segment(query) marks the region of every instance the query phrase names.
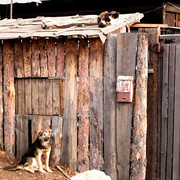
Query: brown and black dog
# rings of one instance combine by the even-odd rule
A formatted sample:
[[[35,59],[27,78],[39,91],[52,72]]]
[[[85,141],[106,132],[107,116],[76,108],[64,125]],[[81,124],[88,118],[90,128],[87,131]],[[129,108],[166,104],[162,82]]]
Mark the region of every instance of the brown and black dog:
[[[21,160],[19,164],[14,168],[10,169],[11,170],[18,170],[20,169],[25,170],[29,172],[34,173],[35,171],[39,171],[43,173],[47,171],[48,172],[52,172],[52,171],[49,167],[49,158],[51,150],[50,140],[51,138],[52,130],[48,130],[44,131],[40,131],[36,132],[37,137],[34,143],[32,144],[31,145],[27,152],[23,155]],[[42,157],[43,155],[45,162],[45,170],[43,170],[43,166]]]

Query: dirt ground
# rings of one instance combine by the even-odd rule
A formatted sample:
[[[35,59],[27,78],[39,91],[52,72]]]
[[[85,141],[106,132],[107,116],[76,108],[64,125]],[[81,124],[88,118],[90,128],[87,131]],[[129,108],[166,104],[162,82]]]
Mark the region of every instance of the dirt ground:
[[[65,180],[69,179],[67,178],[56,168],[51,168],[53,172],[51,173],[41,173],[39,172],[31,173],[21,170],[13,171],[7,170],[8,168],[14,165],[14,162],[11,162],[6,153],[6,152],[0,150],[0,180],[37,180]],[[70,177],[74,175],[74,172],[66,169],[66,170],[63,171],[66,172]]]

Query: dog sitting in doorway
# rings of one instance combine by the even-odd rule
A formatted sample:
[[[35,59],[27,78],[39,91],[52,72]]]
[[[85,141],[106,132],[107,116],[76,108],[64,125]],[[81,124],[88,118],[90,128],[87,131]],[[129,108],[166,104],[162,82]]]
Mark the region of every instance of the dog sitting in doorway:
[[[115,11],[107,12],[109,11],[105,11],[103,12],[99,15],[97,20],[99,28],[100,27],[106,27],[108,25],[115,25],[117,21],[117,20],[119,17],[119,12]]]
[[[37,137],[34,143],[32,144],[31,145],[27,152],[23,155],[21,160],[19,164],[14,168],[8,169],[11,170],[21,170],[19,169],[25,170],[29,172],[34,173],[35,171],[39,171],[43,173],[47,171],[48,172],[52,172],[52,171],[49,167],[49,158],[51,150],[50,140],[51,138],[52,131],[51,129],[49,130],[36,132]],[[45,169],[44,171],[43,166],[42,157],[44,157],[45,165]]]

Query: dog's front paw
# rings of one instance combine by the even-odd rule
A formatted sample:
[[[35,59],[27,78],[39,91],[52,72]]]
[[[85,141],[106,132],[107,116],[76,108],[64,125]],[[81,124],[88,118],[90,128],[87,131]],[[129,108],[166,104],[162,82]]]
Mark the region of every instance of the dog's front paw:
[[[46,171],[50,173],[53,172],[50,168],[47,168]]]
[[[39,169],[39,172],[44,173],[46,173],[46,171],[42,169]]]

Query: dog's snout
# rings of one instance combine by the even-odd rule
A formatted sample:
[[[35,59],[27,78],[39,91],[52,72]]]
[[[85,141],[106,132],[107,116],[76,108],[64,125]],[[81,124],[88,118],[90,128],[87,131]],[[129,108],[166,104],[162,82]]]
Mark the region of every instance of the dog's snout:
[[[47,137],[43,140],[45,141],[49,141],[49,137]]]

